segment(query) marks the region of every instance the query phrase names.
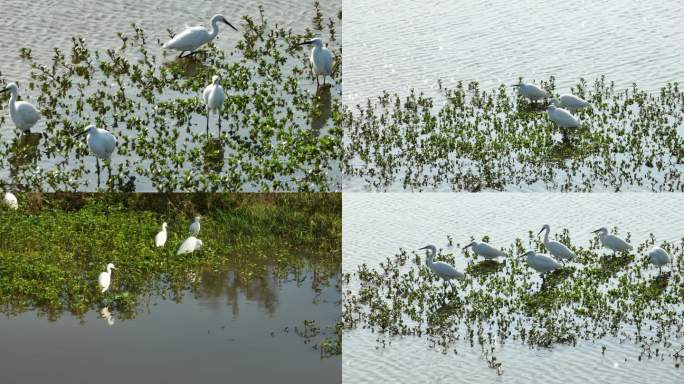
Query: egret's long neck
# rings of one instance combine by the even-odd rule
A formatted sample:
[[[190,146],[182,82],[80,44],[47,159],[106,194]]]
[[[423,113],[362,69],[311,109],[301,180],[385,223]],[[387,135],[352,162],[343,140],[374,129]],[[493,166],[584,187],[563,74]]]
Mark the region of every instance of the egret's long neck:
[[[426,263],[428,267],[432,267],[433,263],[433,260],[434,254],[432,250],[429,250],[428,252],[427,259]]]
[[[16,108],[15,104],[17,100],[17,90],[15,89],[11,89],[10,94],[11,96],[9,102],[10,113],[13,114],[16,112]]]
[[[544,243],[548,243],[549,241],[549,235],[550,229],[549,227],[545,227],[545,230]]]
[[[111,274],[112,268],[111,266],[107,266],[107,272],[110,276]]]
[[[211,22],[211,26],[212,28],[209,33],[210,40],[213,40],[217,35],[219,31],[218,24],[219,20],[217,19],[212,19]]]

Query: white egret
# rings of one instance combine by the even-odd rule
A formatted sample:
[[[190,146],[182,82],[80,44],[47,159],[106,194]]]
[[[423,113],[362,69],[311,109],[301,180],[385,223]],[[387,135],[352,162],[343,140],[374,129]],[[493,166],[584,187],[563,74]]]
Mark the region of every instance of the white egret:
[[[161,231],[156,234],[155,239],[155,246],[158,247],[163,247],[165,244],[167,240],[167,224],[165,221],[162,225],[162,227]]]
[[[18,201],[16,197],[13,193],[9,192],[5,192],[3,197],[2,204],[7,207],[14,210],[18,209]]]
[[[493,247],[487,243],[483,242],[478,243],[477,241],[474,241],[464,247],[463,250],[467,249],[467,248],[471,247],[473,251],[476,255],[483,256],[485,259],[490,260],[507,255],[502,251]]]
[[[199,234],[200,228],[200,216],[196,216],[191,224],[189,228],[189,233],[191,236],[195,236]]]
[[[206,123],[207,138],[209,135],[209,119],[210,111],[218,115],[219,137],[221,133],[221,115],[220,115],[225,99],[225,94],[220,82],[219,76],[215,75],[212,78],[212,83],[206,87],[203,92],[203,97],[207,113],[207,125]]]
[[[607,228],[603,227],[592,232],[594,233],[598,233],[601,244],[605,247],[613,251],[614,253],[619,252],[632,250],[632,246],[624,240],[614,235],[609,234]]]
[[[111,281],[111,275],[112,269],[116,269],[113,263],[108,263],[106,268],[106,272],[103,272],[99,274],[98,281],[99,286],[102,288],[101,292],[103,293],[107,291],[110,285]]]
[[[585,100],[577,96],[570,94],[564,94],[557,98],[552,98],[548,101],[557,107],[561,107],[565,108],[570,111],[576,111],[590,106],[591,104]]]
[[[527,260],[527,264],[536,271],[542,274],[545,274],[554,270],[562,268],[562,265],[555,259],[550,256],[543,254],[538,254],[534,251],[529,251],[521,256],[526,256]]]
[[[543,99],[548,97],[548,93],[541,88],[533,84],[526,83],[522,83],[512,85],[513,87],[517,87],[519,94],[525,98],[526,98],[533,102]]]
[[[222,22],[229,26],[236,31],[238,30],[226,20],[224,16],[217,14],[212,17],[210,22],[211,26],[211,30],[208,29],[202,26],[188,27],[183,31],[175,36],[163,45],[164,49],[176,50],[181,52],[179,57],[182,57],[183,53],[187,51],[192,53],[203,45],[212,41],[217,35],[219,31],[218,23]]]
[[[202,248],[203,244],[201,240],[194,236],[190,236],[182,243],[177,252],[177,255],[188,254],[186,253],[191,253]]]
[[[453,289],[453,285],[450,280],[455,279],[461,280],[465,277],[464,273],[457,270],[453,267],[445,263],[441,262],[433,262],[433,258],[437,253],[436,247],[433,245],[428,245],[419,249],[422,250],[427,250],[427,260],[426,264],[433,272],[445,281],[450,283]]]
[[[579,128],[581,124],[579,119],[571,114],[567,109],[559,108],[552,104],[551,103],[548,107],[547,111],[549,119],[560,127],[563,128]]]
[[[29,133],[31,128],[35,125],[40,118],[40,114],[36,108],[30,103],[23,101],[17,101],[17,94],[18,88],[15,83],[9,83],[1,92],[10,92],[11,96],[10,95],[9,106],[10,118],[18,129],[25,133]]]
[[[573,259],[577,255],[567,247],[563,244],[559,242],[553,240],[549,240],[550,226],[546,223],[539,232],[538,235],[545,231],[544,241],[544,245],[547,250],[552,256],[561,261],[569,260]]]
[[[310,40],[301,43],[298,45],[313,45],[310,58],[310,62],[318,84],[320,85],[319,76],[322,75],[324,79],[324,86],[326,82],[326,77],[332,75],[334,57],[330,50],[323,45],[322,39],[318,38],[314,38]]]
[[[656,246],[651,249],[648,254],[649,259],[649,263],[653,264],[659,268],[659,273],[662,273],[662,267],[672,262],[672,258],[671,255],[661,248]]]
[[[99,184],[100,169],[99,158],[107,161],[109,176],[111,178],[111,168],[109,164],[112,154],[116,148],[117,140],[115,136],[105,129],[97,128],[93,125],[90,125],[84,130],[74,136],[77,137],[87,134],[86,140],[89,148],[96,158],[96,168],[98,176],[98,186]]]

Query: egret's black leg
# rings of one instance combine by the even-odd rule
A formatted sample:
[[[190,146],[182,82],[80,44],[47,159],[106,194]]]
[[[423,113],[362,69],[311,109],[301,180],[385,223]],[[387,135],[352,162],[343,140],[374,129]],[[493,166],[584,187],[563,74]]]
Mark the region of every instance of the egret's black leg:
[[[100,171],[99,158],[96,157],[96,163],[97,181],[97,187],[99,190],[100,184]]]
[[[206,133],[208,139],[209,136],[209,111],[207,108],[207,112],[206,127]]]
[[[219,136],[219,140],[220,138],[222,129],[221,124],[221,115],[220,110],[217,115],[218,117]]]

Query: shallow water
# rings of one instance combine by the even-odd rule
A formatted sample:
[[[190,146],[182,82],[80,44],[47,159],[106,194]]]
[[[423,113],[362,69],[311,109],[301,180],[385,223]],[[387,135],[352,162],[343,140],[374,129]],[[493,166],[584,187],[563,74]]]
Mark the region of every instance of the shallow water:
[[[270,274],[241,285],[235,277],[235,270],[199,273],[196,290],[184,292],[181,302],[155,295],[146,300],[132,320],[121,320],[112,312],[112,325],[97,312],[89,312],[81,319],[66,314],[55,321],[49,321],[33,312],[25,312],[17,316],[3,317],[0,321],[0,336],[5,347],[0,352],[0,368],[3,382],[104,383],[138,382],[155,383],[222,382],[275,382],[338,383],[341,376],[341,356],[321,358],[320,350],[312,348],[326,337],[335,336],[329,329],[339,318],[339,293],[333,281],[317,290],[313,288],[313,273],[283,280]],[[315,320],[323,334],[308,339],[297,334],[303,327],[303,320]]]
[[[537,232],[543,224],[551,224],[552,234],[567,227],[574,245],[587,246],[593,235],[591,231],[602,226],[618,227],[621,235],[630,232],[632,245],[644,242],[652,232],[658,242],[680,240],[684,235],[684,216],[680,208],[684,203],[684,195],[627,193],[615,194],[519,194],[513,193],[447,194],[434,193],[412,194],[367,194],[345,193],[343,197],[343,272],[353,272],[360,263],[376,266],[402,248],[414,250],[429,243],[447,249],[447,235],[451,235],[456,243],[465,244],[471,236],[478,237],[489,234],[493,246],[508,246],[517,238],[526,239],[528,231]],[[647,381],[666,383],[681,382],[684,372],[668,358],[637,361],[642,348],[629,342],[622,343],[616,338],[609,337],[592,342],[578,341],[577,347],[557,346],[551,350],[530,348],[512,341],[497,346],[496,358],[504,363],[504,375],[498,376],[489,367],[478,346],[473,348],[463,342],[454,346],[459,355],[445,355],[430,349],[427,339],[413,337],[395,338],[387,348],[378,348],[377,336],[362,329],[345,332],[343,339],[343,383],[358,383],[370,381],[405,382],[433,383],[458,381],[469,382],[553,382],[557,381],[574,382],[638,383]],[[456,266],[462,270],[465,264],[459,250],[448,249],[456,254]],[[607,347],[606,354],[601,354],[602,345]],[[683,339],[674,343],[673,347],[684,343]]]

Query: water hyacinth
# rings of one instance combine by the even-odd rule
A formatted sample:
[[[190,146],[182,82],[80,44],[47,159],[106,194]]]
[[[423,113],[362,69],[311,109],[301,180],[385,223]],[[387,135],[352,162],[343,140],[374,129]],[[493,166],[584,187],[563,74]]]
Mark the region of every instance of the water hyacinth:
[[[337,30],[342,15],[323,15],[314,2],[311,25],[299,34],[270,23],[262,17],[256,20],[245,15],[239,24],[239,33],[232,31],[231,39],[237,39],[232,50],[223,52],[210,43],[192,56],[178,59],[174,53],[162,51],[161,46],[175,31],[145,31],[133,24],[131,33],[119,33],[120,47],[102,52],[89,50],[87,39],[74,36],[71,49],[55,48],[52,63],[37,63],[28,47],[19,54],[31,71],[29,83],[20,85],[43,115],[31,135],[19,135],[3,113],[0,127],[6,138],[0,145],[0,179],[18,189],[53,191],[73,190],[150,191],[327,191],[340,189],[339,168],[341,145],[339,102],[341,91],[341,44]],[[94,160],[83,139],[72,137],[90,124],[109,130],[119,140],[109,165],[113,177],[96,182]],[[331,85],[317,87],[309,62],[310,52],[296,44],[314,36],[323,37],[337,58]],[[206,133],[206,112],[201,92],[216,74],[227,96],[221,114],[223,130],[219,138],[217,116],[212,114],[208,137]],[[0,76],[0,85],[11,81]]]
[[[684,94],[676,82],[668,84],[656,94],[645,93],[635,85],[631,89],[618,90],[603,77],[590,84],[583,79],[571,89],[572,93],[590,102],[592,107],[575,112],[582,125],[577,129],[560,129],[548,118],[544,101],[532,104],[517,95],[516,91],[503,85],[493,90],[482,90],[477,82],[459,83],[454,89],[442,89],[444,98],[434,98],[412,92],[405,97],[385,92],[376,99],[368,99],[365,105],[345,108],[343,123],[345,128],[343,172],[346,176],[345,185],[371,190],[408,190],[415,191],[438,190],[469,191],[493,190],[574,191],[684,191],[682,176],[684,169]],[[554,95],[558,94],[552,77],[548,82],[541,82],[542,87]]]
[[[500,262],[479,260],[470,252],[454,254],[441,249],[435,259],[454,265],[456,258],[466,258],[465,280],[456,283],[453,290],[426,267],[424,251],[401,250],[375,267],[364,264],[357,267],[355,271],[344,274],[343,323],[345,330],[362,329],[375,333],[379,347],[391,348],[394,340],[404,337],[425,337],[429,348],[447,354],[475,348],[488,358],[491,367],[502,373],[501,361],[496,362],[497,350],[506,344],[522,344],[534,348],[552,348],[560,344],[572,346],[584,341],[591,341],[599,352],[608,353],[600,340],[610,337],[636,346],[641,352],[637,359],[671,359],[674,366],[679,368],[684,360],[684,346],[681,342],[684,331],[684,239],[674,243],[660,243],[652,236],[638,245],[631,254],[623,253],[613,257],[602,249],[596,237],[588,245],[572,247],[578,256],[562,268],[542,277],[527,265],[525,258],[508,256]],[[503,251],[510,255],[520,255],[529,250],[545,253],[543,242],[531,231],[527,239],[518,239]],[[655,245],[667,250],[674,260],[662,275],[647,261],[646,253]],[[572,244],[568,231],[564,230],[554,237],[565,244]],[[463,244],[454,244],[459,251]]]

